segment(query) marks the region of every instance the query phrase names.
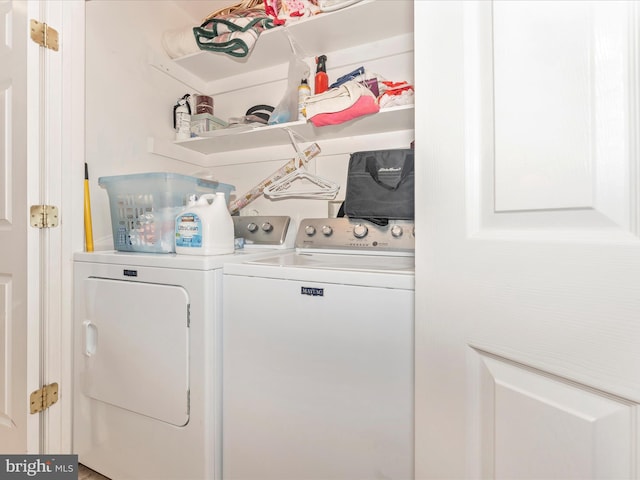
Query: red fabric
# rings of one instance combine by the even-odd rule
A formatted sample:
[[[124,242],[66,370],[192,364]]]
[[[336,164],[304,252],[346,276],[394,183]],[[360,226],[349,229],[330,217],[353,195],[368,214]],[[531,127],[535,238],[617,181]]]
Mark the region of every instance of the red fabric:
[[[264,0],[265,13],[269,16],[273,18],[273,24],[277,26],[279,25],[283,25],[285,24],[285,20],[278,18],[278,15],[276,11],[272,5],[270,4],[268,0]]]
[[[343,123],[361,116],[378,112],[380,108],[374,97],[367,95],[363,95],[350,107],[344,110],[337,112],[317,114],[309,119],[313,125],[318,126],[334,125]]]

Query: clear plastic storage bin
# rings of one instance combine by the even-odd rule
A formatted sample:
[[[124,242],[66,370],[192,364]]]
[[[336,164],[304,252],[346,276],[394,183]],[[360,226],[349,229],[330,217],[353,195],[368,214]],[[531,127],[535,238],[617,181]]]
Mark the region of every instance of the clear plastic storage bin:
[[[119,251],[126,251],[160,253],[168,253],[175,252],[175,218],[184,207],[191,195],[198,195],[223,191],[228,205],[230,194],[236,187],[227,184],[174,173],[145,173],[115,176],[99,177],[98,184],[107,190],[109,196],[114,248]]]

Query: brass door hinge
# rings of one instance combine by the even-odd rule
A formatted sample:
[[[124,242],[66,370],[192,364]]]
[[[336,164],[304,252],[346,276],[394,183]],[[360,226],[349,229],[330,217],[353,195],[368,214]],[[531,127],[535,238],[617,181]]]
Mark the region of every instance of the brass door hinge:
[[[52,383],[41,388],[30,394],[30,413],[33,414],[43,411],[58,401],[58,383]]]
[[[31,39],[39,45],[58,52],[59,46],[58,40],[59,36],[57,31],[45,23],[42,23],[35,20],[31,19],[30,23],[31,33]]]
[[[30,207],[30,226],[38,228],[50,228],[58,226],[58,208],[50,205],[34,205]]]

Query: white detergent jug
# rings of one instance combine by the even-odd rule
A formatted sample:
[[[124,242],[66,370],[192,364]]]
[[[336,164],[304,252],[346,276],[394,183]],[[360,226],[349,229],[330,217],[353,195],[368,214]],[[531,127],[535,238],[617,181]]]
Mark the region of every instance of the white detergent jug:
[[[190,199],[189,204],[176,218],[175,224],[176,246],[176,253],[191,255],[218,255],[234,253],[234,227],[232,218],[227,208],[225,195],[222,191],[215,194],[203,194],[197,201]],[[208,200],[212,200],[211,205]]]

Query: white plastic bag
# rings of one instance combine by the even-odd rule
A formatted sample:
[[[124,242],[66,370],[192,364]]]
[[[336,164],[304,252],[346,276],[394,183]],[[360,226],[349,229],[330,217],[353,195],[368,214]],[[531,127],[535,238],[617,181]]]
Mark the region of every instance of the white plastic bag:
[[[303,79],[308,79],[310,75],[310,67],[303,59],[304,57],[300,47],[285,29],[292,51],[289,62],[287,86],[284,95],[271,114],[268,124],[281,124],[298,120],[298,87]]]

